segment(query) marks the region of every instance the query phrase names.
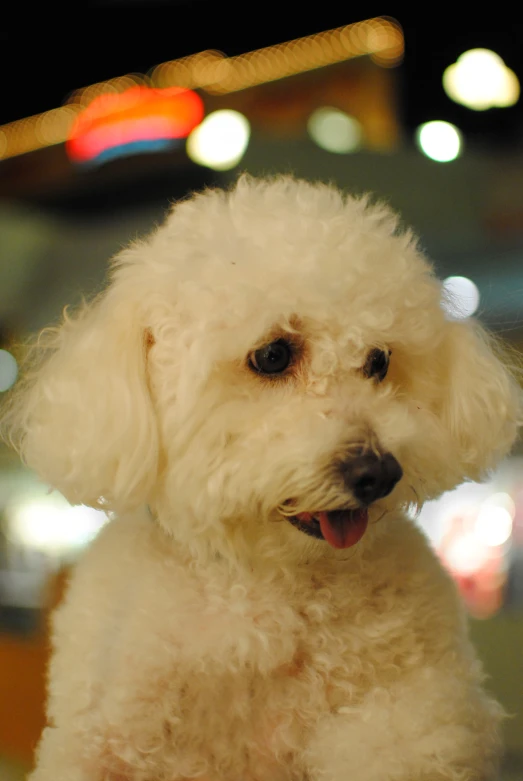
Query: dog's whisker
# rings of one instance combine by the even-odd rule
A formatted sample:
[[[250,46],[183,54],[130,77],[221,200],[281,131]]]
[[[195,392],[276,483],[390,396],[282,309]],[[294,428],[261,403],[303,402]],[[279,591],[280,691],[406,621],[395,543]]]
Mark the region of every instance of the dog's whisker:
[[[415,497],[415,501],[408,503],[407,509],[414,514],[414,517],[418,517],[421,511],[422,503],[420,499],[419,495],[416,489],[413,484],[409,484],[408,487],[411,490]]]
[[[389,510],[385,510],[376,518],[369,522],[375,525],[381,521],[386,516],[391,512]]]

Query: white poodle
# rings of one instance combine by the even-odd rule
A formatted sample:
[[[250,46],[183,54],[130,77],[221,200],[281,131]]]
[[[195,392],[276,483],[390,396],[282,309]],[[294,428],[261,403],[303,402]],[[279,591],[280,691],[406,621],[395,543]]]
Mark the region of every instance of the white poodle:
[[[54,655],[50,670],[48,719],[31,781],[487,781],[495,776],[501,709],[482,689],[482,670],[469,643],[464,615],[453,583],[405,511],[469,479],[480,479],[509,449],[516,435],[520,408],[517,387],[478,324],[446,318],[441,305],[442,289],[410,232],[400,232],[388,207],[344,196],[334,188],[286,178],[259,181],[243,176],[231,192],[208,191],[176,206],[163,226],[116,257],[107,290],[38,341],[36,362],[4,414],[4,432],[43,479],[73,502],[108,508],[115,515],[80,562],[54,625]]]

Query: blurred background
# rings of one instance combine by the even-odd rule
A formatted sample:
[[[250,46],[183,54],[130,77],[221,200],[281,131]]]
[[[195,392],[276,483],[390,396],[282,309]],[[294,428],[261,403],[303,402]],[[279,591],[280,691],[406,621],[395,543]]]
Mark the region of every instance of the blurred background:
[[[523,102],[520,97],[523,63],[520,11],[452,14],[413,3],[408,12],[396,4],[351,3],[275,3],[213,3],[202,0],[110,0],[73,6],[49,3],[39,11],[21,4],[2,9],[0,51],[3,85],[0,107],[0,398],[16,382],[20,343],[27,335],[59,318],[62,308],[102,287],[109,258],[131,239],[151,229],[172,202],[208,184],[227,185],[242,169],[252,173],[291,172],[306,178],[333,181],[350,192],[375,191],[413,224],[445,285],[455,293],[455,317],[476,316],[520,350],[523,346]],[[107,519],[100,511],[70,505],[21,466],[16,457],[0,446],[0,780],[15,781],[27,772],[43,722],[44,677],[48,654],[47,617],[60,599],[68,569]],[[472,634],[489,675],[488,685],[512,716],[505,725],[504,781],[523,779],[523,450],[518,448],[486,485],[468,484],[424,508],[418,520],[458,584],[471,617]]]

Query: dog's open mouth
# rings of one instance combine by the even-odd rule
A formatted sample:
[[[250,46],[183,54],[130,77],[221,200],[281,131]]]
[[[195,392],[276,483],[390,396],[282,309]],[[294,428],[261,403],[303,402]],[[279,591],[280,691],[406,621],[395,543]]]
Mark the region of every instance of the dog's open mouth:
[[[364,536],[368,523],[368,511],[364,508],[359,509],[349,509],[328,511],[308,512],[301,512],[287,519],[301,531],[318,539],[325,539],[333,548],[341,549],[353,546]]]

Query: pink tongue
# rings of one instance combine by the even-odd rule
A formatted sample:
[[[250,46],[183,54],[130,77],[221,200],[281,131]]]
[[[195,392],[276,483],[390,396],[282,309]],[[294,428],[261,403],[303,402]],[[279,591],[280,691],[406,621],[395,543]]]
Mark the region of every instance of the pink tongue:
[[[368,520],[368,514],[366,509],[357,509],[355,510],[343,510],[327,512],[323,511],[316,514],[319,519],[321,531],[324,538],[332,547],[340,549],[351,547],[357,543],[362,537],[366,531]]]

